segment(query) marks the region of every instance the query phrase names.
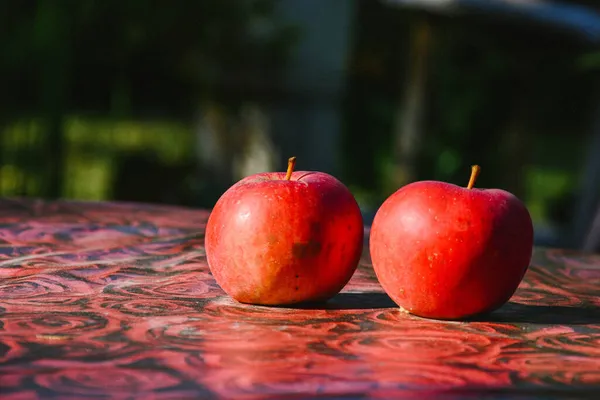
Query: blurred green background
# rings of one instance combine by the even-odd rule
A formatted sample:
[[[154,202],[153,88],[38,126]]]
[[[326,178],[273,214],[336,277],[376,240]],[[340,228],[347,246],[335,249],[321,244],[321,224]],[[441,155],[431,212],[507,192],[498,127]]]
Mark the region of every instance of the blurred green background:
[[[269,170],[284,170],[288,156],[298,156],[297,169],[325,170],[339,177],[352,189],[369,219],[386,197],[402,185],[415,180],[438,179],[466,186],[471,163],[479,163],[483,170],[477,186],[507,189],[525,200],[535,221],[537,244],[578,248],[588,230],[600,195],[600,171],[595,150],[600,151],[598,86],[600,6],[591,1],[569,2],[586,8],[560,9],[566,4],[546,1],[497,1],[514,7],[507,12],[486,2],[375,0],[189,0],[165,1],[133,0],[0,0],[0,196],[138,201],[209,208],[226,188],[244,175]]]

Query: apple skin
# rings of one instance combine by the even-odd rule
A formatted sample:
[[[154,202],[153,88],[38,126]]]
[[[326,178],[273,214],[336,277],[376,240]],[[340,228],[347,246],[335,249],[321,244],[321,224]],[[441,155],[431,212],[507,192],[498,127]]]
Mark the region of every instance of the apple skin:
[[[217,282],[225,292],[238,302],[259,305],[290,305],[299,303],[325,301],[337,294],[349,281],[356,269],[362,252],[364,230],[361,212],[353,195],[342,183],[332,176],[322,172],[297,171],[292,174],[290,180],[285,179],[286,174],[277,172],[256,174],[243,179],[228,189],[217,202],[209,217],[206,228],[205,247],[210,270]]]
[[[531,260],[533,248],[533,227],[530,215],[524,204],[509,192],[497,189],[470,189],[443,182],[433,181],[421,181],[404,186],[388,198],[376,213],[370,232],[370,251],[374,270],[380,283],[389,296],[406,312],[426,318],[453,320],[463,319],[490,312],[500,307],[510,299],[525,275]]]

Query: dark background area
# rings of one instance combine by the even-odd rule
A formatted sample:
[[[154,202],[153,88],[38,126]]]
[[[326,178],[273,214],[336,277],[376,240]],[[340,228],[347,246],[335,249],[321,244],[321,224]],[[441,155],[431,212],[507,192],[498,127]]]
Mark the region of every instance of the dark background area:
[[[535,221],[537,244],[578,248],[590,227],[600,192],[598,86],[600,19],[595,2],[514,1],[510,13],[488,5],[452,8],[430,6],[441,2],[353,0],[179,0],[175,1],[115,0],[0,0],[0,195],[91,200],[143,201],[209,208],[226,188],[244,175],[269,170],[285,170],[285,159],[296,154],[298,169],[318,169],[334,174],[350,187],[369,218],[386,197],[402,185],[415,180],[438,179],[466,186],[471,163],[482,165],[479,187],[500,187],[524,199]]]

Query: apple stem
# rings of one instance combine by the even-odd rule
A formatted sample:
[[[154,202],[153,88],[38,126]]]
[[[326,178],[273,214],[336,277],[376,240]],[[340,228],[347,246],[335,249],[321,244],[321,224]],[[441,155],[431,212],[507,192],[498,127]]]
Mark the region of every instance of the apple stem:
[[[470,179],[468,184],[467,189],[472,189],[474,186],[477,178],[480,173],[481,169],[479,165],[473,165],[471,168],[471,174]]]
[[[291,157],[288,159],[288,163],[287,172],[285,178],[285,180],[290,180],[295,166],[296,161],[296,157]]]

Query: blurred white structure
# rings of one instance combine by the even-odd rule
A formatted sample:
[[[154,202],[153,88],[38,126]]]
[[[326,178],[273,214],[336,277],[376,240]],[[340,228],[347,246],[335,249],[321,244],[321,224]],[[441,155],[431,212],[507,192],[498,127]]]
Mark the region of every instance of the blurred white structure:
[[[278,15],[284,20],[296,25],[300,30],[301,38],[294,52],[288,68],[284,73],[283,89],[284,93],[284,100],[272,106],[270,113],[272,120],[273,137],[276,143],[281,144],[281,163],[294,154],[298,157],[298,168],[320,170],[335,174],[338,169],[338,154],[341,125],[341,105],[351,42],[352,27],[356,11],[356,0],[280,0],[278,7]]]

